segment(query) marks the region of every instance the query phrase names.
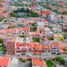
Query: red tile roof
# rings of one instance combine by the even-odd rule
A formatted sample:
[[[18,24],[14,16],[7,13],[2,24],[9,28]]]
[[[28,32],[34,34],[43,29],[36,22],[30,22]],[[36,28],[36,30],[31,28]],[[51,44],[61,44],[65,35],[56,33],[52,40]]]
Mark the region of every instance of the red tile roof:
[[[33,51],[33,54],[41,54],[41,51]]]
[[[37,13],[41,15],[46,15],[50,13],[51,12],[47,10],[44,10],[39,12]]]
[[[37,58],[33,58],[32,61],[32,65],[36,66],[34,65],[40,66],[44,66],[43,60],[42,62],[41,60]]]
[[[21,48],[19,47],[23,44],[20,42],[16,42],[16,48]]]
[[[8,65],[9,59],[8,57],[0,57],[0,66],[7,66]]]
[[[27,27],[23,28],[18,28],[10,29],[0,30],[0,32],[7,33],[14,32],[25,31],[29,30],[29,28]]]

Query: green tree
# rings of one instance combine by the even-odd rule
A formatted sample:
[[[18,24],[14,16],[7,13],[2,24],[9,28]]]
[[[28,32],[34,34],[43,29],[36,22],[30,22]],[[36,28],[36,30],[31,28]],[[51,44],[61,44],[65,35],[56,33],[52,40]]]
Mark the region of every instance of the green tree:
[[[67,12],[63,12],[62,14],[67,15]]]
[[[0,38],[0,44],[2,44],[3,43],[3,39]]]
[[[0,21],[4,20],[2,19],[4,18],[0,18]]]
[[[53,64],[52,64],[51,60],[46,60],[47,67],[52,67]]]
[[[57,56],[56,59],[56,61],[60,63],[60,64],[64,64],[64,60],[63,57]]]
[[[11,12],[13,13],[10,13],[11,18],[12,17],[16,17],[16,13],[15,12]]]

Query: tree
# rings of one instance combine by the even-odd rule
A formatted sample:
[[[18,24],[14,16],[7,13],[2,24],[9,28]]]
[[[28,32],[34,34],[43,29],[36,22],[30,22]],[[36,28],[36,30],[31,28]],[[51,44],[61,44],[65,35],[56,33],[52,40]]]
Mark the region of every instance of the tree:
[[[12,17],[16,17],[16,13],[15,12],[11,12],[13,13],[10,13],[11,18]]]
[[[39,16],[36,12],[32,12],[32,17],[38,17]]]
[[[56,59],[56,61],[60,63],[60,64],[64,64],[64,60],[63,57],[57,56]]]
[[[47,67],[52,67],[53,65],[51,61],[52,60],[46,60]]]
[[[0,44],[2,44],[3,43],[3,39],[0,38]]]
[[[67,12],[63,12],[62,14],[67,15]]]
[[[0,18],[0,21],[4,20],[2,19],[4,18]]]

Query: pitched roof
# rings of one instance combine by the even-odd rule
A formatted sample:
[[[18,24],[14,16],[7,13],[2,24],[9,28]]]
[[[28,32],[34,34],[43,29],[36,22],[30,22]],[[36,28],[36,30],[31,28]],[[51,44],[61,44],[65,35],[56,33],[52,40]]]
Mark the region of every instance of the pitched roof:
[[[7,66],[9,61],[9,57],[3,56],[5,57],[0,57],[0,66]]]
[[[43,60],[42,62],[41,60],[37,58],[33,58],[32,61],[32,65],[35,66],[33,65],[40,66],[44,66]]]
[[[20,48],[20,47],[22,43],[20,42],[16,42],[16,48]]]

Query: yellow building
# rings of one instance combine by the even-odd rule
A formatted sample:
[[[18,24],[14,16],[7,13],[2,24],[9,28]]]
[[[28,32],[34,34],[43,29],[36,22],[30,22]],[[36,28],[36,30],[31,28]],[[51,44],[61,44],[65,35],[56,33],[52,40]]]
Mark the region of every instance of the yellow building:
[[[59,41],[64,40],[64,38],[62,34],[54,34],[53,36],[54,40],[58,40]]]

